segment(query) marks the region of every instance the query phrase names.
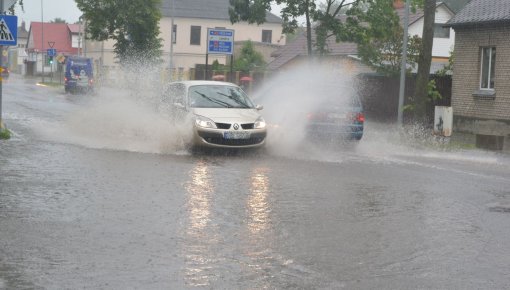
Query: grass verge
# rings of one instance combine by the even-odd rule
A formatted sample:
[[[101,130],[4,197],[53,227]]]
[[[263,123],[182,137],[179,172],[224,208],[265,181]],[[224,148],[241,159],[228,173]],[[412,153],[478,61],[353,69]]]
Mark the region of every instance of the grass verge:
[[[11,133],[8,129],[4,128],[0,128],[0,140],[6,140],[10,139],[11,135]]]

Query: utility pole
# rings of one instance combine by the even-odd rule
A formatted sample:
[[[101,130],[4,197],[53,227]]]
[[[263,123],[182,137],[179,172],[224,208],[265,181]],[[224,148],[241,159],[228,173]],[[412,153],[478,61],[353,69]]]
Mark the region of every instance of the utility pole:
[[[2,116],[2,88],[3,78],[2,80],[0,76],[0,132],[4,130],[4,128]],[[0,0],[0,14],[4,14],[4,0]],[[0,55],[0,69],[3,69],[3,55]],[[0,45],[0,54],[3,54],[3,45]]]
[[[404,21],[403,26],[404,26],[403,47],[401,64],[400,79],[399,95],[398,112],[398,125],[401,127],[403,124],[403,106],[404,102],[405,84],[406,79],[405,77],[406,73],[407,51],[408,36],[409,16],[409,0],[406,0],[405,7]]]
[[[174,24],[175,4],[175,0],[172,0],[171,20],[170,48],[169,67],[170,73],[170,77],[172,77],[173,73],[173,50],[175,33],[174,32]]]
[[[43,0],[41,0],[41,51],[42,75],[42,80],[43,84],[45,80],[44,77],[44,68],[45,64],[44,49],[44,29],[43,10]]]

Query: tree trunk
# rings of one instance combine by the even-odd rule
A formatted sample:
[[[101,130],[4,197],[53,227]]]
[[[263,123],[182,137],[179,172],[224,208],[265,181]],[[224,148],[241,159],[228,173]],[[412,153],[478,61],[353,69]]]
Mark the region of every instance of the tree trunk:
[[[306,3],[306,11],[305,15],[306,19],[306,25],[307,43],[307,47],[308,57],[310,61],[311,61],[313,57],[312,44],[312,28],[310,16],[310,4],[309,0],[307,0]]]
[[[415,92],[415,121],[421,122],[426,126],[426,107],[428,96],[428,86],[430,71],[432,56],[432,48],[433,44],[434,28],[436,4],[436,0],[425,0],[424,11],[424,21],[422,39],[422,48],[418,63],[418,68]]]

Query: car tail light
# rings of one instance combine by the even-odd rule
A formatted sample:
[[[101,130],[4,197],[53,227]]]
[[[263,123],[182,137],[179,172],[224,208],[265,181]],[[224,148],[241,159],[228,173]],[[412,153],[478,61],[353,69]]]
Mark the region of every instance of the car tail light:
[[[68,78],[66,77],[64,77],[64,82],[68,83],[66,82],[68,82]]]
[[[90,85],[93,85],[94,80],[92,79],[90,79],[89,82]]]
[[[356,121],[361,122],[359,123],[363,123],[365,121],[365,117],[363,113],[357,113],[356,116]]]
[[[356,122],[363,123],[365,121],[365,117],[363,113],[359,112],[352,112],[348,114],[348,119],[349,119]]]

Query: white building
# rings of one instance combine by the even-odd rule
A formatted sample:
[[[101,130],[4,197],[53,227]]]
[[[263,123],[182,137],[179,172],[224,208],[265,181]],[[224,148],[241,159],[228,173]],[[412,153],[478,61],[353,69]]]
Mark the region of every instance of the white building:
[[[163,52],[162,57],[164,61],[163,66],[169,68],[171,60],[173,69],[188,70],[206,62],[207,28],[217,28],[234,29],[234,42],[250,40],[256,43],[266,43],[275,45],[285,45],[285,38],[282,32],[282,19],[268,12],[266,16],[266,22],[260,25],[252,24],[245,22],[231,24],[228,11],[230,5],[228,0],[163,0],[161,8],[162,18],[160,22],[160,36],[163,40],[162,47]],[[87,40],[85,48],[87,55],[97,60],[101,60],[105,66],[117,66],[113,50],[114,41],[94,42]],[[210,55],[207,63],[211,64],[216,58],[220,64],[225,64],[227,59],[225,55]],[[173,46],[170,45],[172,21],[174,28]]]

